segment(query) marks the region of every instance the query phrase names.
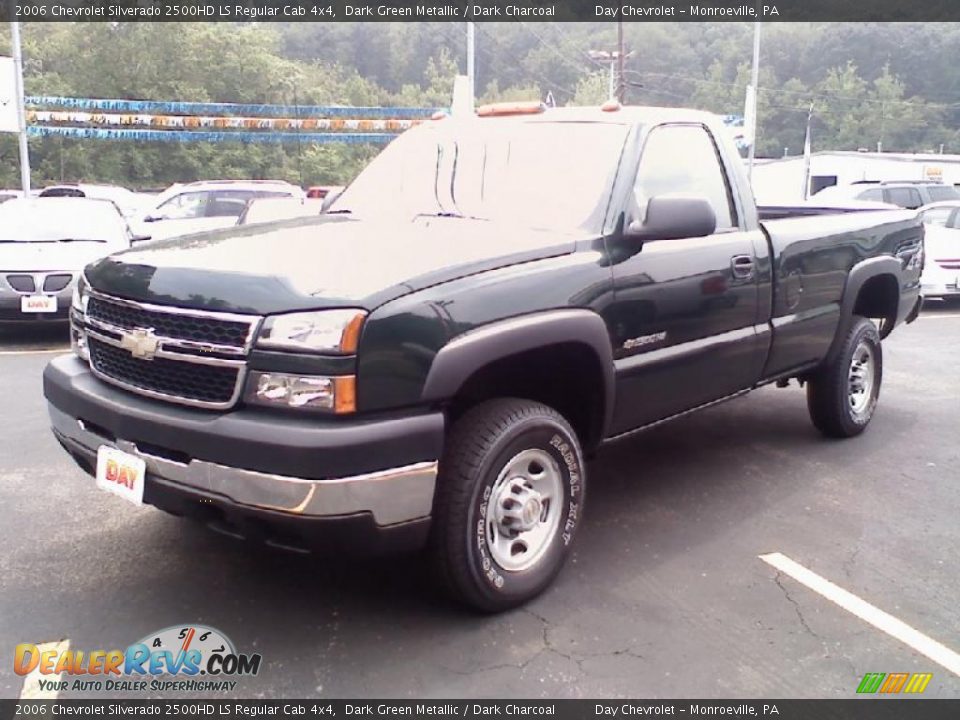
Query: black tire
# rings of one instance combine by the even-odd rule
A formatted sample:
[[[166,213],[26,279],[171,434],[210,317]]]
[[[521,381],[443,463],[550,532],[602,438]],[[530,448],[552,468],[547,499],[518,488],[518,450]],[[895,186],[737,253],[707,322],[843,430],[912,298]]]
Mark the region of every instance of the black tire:
[[[807,388],[808,408],[812,422],[823,435],[833,438],[850,438],[864,431],[873,416],[878,399],[882,380],[882,352],[881,341],[877,328],[870,320],[860,317],[854,317],[841,346],[833,361],[819,369],[809,381]],[[855,353],[861,361],[864,348],[872,355],[872,381],[868,392],[863,392],[855,399],[851,377]]]
[[[451,428],[440,465],[431,532],[430,553],[440,580],[455,599],[482,612],[496,612],[520,605],[542,592],[553,581],[569,554],[583,508],[585,479],[582,452],[576,435],[564,417],[541,403],[518,399],[498,399],[482,403],[465,413]],[[545,466],[538,469],[550,474],[552,486],[562,486],[562,500],[547,501],[542,507],[533,500],[534,515],[545,529],[539,553],[530,552],[531,566],[514,570],[499,565],[486,537],[496,537],[502,525],[491,528],[486,520],[490,506],[496,510],[497,498],[504,498],[502,507],[512,507],[513,497],[501,490],[491,499],[496,488],[505,488],[507,464],[527,462],[519,454],[543,457]],[[512,534],[505,532],[501,537],[526,549],[523,540],[510,540]],[[536,476],[539,463],[532,460],[530,467]],[[517,503],[525,513],[528,505]]]

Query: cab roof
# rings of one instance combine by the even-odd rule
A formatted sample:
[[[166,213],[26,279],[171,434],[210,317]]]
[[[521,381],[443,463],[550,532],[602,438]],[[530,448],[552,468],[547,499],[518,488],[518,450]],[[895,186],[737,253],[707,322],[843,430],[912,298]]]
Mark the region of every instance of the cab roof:
[[[586,106],[546,108],[541,112],[529,113],[507,113],[476,118],[484,122],[506,121],[510,120],[528,122],[544,121],[559,122],[596,122],[627,125],[636,124],[653,124],[667,121],[676,122],[695,122],[712,123],[717,121],[718,116],[712,113],[682,108],[625,105],[615,110],[604,110],[599,106]]]

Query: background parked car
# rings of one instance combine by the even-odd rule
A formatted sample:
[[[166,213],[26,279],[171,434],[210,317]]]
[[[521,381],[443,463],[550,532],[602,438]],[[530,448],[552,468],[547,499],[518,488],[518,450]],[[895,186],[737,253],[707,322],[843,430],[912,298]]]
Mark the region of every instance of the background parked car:
[[[312,186],[307,189],[306,196],[309,198],[325,199],[329,196],[336,196],[344,190],[344,186]]]
[[[143,209],[144,197],[126,188],[113,185],[85,184],[62,184],[45,188],[39,193],[39,197],[47,198],[54,197],[71,197],[109,200],[114,203],[125,218],[133,218]]]
[[[284,197],[302,198],[304,194],[302,188],[282,181],[228,181],[204,181],[172,186],[155,198],[153,205],[141,217],[136,229],[155,238],[163,238],[228,227],[235,224],[250,200],[255,198]]]
[[[291,197],[275,198],[257,198],[250,200],[237,222],[238,225],[245,225],[283,220],[293,218],[319,215],[322,211],[325,201],[318,198],[295,198]]]
[[[67,319],[74,285],[84,266],[93,260],[129,247],[135,238],[114,204],[110,201],[71,197],[17,198],[0,205],[0,322],[35,322]]]
[[[925,243],[926,261],[921,279],[922,293],[927,299],[952,300],[960,300],[960,200],[930,204],[921,208],[921,215],[925,224]]]
[[[846,185],[840,185],[827,187],[814,194],[811,198],[817,201],[850,200],[860,200],[886,203],[909,209],[916,209],[928,204],[940,201],[960,200],[960,192],[953,186],[940,183],[901,181],[864,181]]]

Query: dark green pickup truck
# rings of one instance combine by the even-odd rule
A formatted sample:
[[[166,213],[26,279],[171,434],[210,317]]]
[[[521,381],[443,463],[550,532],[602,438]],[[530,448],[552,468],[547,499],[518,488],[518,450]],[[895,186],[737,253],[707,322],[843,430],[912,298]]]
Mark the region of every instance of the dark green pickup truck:
[[[874,413],[881,382],[881,338],[918,312],[924,233],[915,212],[775,207],[759,214],[736,153],[713,115],[658,108],[564,108],[516,105],[486,108],[474,118],[432,120],[396,139],[320,217],[256,225],[146,244],[87,266],[72,307],[73,354],[51,361],[43,379],[54,431],[64,447],[101,487],[135,503],[145,503],[277,546],[379,552],[428,548],[440,576],[459,599],[486,611],[519,604],[544,589],[562,567],[584,515],[587,456],[619,437],[769,383],[805,382],[812,421],[828,437],[848,437],[863,431]]]

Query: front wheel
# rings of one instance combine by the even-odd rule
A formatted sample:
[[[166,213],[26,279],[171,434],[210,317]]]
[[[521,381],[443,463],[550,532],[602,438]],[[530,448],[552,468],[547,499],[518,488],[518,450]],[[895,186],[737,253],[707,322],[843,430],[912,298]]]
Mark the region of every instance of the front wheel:
[[[819,431],[827,437],[848,438],[863,432],[873,416],[878,400],[882,378],[882,352],[880,336],[874,324],[866,318],[856,317],[845,338],[839,352],[833,361],[819,370],[810,380],[807,391],[808,407],[812,421]]]
[[[515,398],[487,401],[468,411],[452,428],[440,467],[432,528],[431,551],[439,576],[454,597],[480,611],[497,612],[523,603],[545,590],[560,570],[570,550],[582,511],[584,495],[584,469],[581,449],[575,433],[562,415],[540,403]]]

